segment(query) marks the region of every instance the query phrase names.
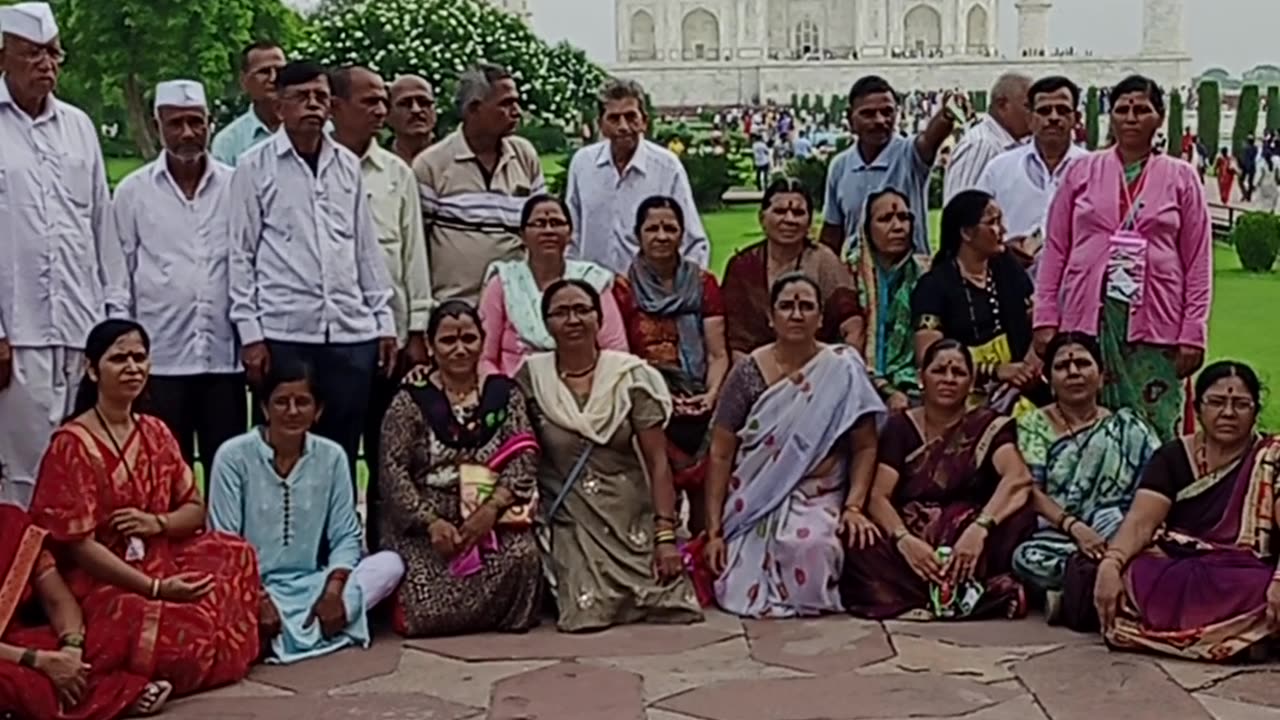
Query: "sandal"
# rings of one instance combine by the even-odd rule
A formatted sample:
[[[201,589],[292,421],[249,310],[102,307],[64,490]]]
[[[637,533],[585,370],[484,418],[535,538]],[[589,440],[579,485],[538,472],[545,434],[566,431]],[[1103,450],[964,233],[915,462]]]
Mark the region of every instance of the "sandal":
[[[142,693],[131,707],[129,713],[129,717],[148,717],[159,713],[169,698],[173,690],[173,686],[168,681],[156,681],[147,684]]]

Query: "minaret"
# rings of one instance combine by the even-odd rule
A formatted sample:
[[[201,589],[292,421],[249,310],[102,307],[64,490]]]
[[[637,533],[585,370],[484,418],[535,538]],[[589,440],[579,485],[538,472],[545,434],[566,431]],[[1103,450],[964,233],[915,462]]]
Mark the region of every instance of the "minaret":
[[[500,8],[504,9],[513,14],[527,21],[531,20],[531,13],[528,8],[527,0],[490,0],[491,3]]]
[[[1015,6],[1018,12],[1018,45],[1020,55],[1025,51],[1036,52],[1046,50],[1049,44],[1048,27],[1048,18],[1052,5],[1051,0],[1018,0]]]
[[[1184,0],[1144,0],[1143,13],[1143,25],[1142,54],[1150,56],[1157,55],[1182,55],[1187,53],[1187,41],[1184,23]]]

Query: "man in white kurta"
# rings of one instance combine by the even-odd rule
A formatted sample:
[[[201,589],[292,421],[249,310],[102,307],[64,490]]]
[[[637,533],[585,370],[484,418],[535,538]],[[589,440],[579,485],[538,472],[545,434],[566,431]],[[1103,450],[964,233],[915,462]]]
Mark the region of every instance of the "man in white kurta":
[[[83,112],[53,96],[63,56],[54,15],[46,3],[30,2],[0,8],[3,74],[0,78],[0,461],[6,465],[6,482],[0,485],[0,501],[28,507],[39,464],[51,433],[69,412],[83,370],[82,349],[90,329],[109,315],[124,315],[123,262],[118,245],[106,239],[109,197],[104,164],[93,121]]]
[[[162,419],[177,438],[186,462],[193,463],[197,444],[207,477],[215,454],[220,444],[243,433],[247,425],[246,389],[234,326],[230,319],[228,263],[231,244],[227,199],[233,170],[208,155],[209,120],[204,86],[191,80],[174,80],[157,85],[155,111],[164,149],[160,157],[131,174],[116,189],[109,230],[121,247],[125,259],[130,312],[150,332],[152,369],[145,411]]]

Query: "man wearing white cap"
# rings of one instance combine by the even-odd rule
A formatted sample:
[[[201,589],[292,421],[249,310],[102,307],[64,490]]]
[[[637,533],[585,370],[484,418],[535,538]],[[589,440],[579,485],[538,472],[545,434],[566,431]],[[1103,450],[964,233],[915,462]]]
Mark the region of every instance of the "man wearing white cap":
[[[133,317],[151,333],[151,372],[148,412],[164,420],[176,437],[188,464],[194,461],[196,443],[208,478],[215,452],[224,441],[244,432],[247,425],[246,390],[230,308],[228,269],[230,234],[227,200],[232,170],[208,155],[209,118],[204,87],[190,79],[161,82],[156,88],[155,114],[164,148],[160,157],[129,175],[116,189],[109,229],[121,248],[125,261],[130,307]]]
[[[0,485],[0,501],[28,507],[34,488],[36,472],[51,433],[70,410],[83,369],[82,349],[90,329],[109,315],[124,315],[127,311],[122,282],[124,271],[119,245],[105,238],[109,211],[109,191],[95,125],[85,113],[53,96],[63,56],[54,15],[45,2],[27,2],[0,8],[0,36],[3,40],[0,85],[0,462],[7,464],[6,482]]]

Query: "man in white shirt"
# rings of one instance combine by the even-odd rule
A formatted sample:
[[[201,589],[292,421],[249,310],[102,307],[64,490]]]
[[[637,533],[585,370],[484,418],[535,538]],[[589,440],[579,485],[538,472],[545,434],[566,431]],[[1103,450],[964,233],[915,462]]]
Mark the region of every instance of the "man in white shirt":
[[[395,368],[397,344],[391,301],[393,294],[361,171],[359,158],[330,139],[324,129],[331,107],[330,83],[323,67],[300,61],[282,68],[277,80],[283,129],[242,156],[231,181],[230,311],[242,345],[242,359],[250,386],[257,388],[274,360],[303,363],[312,368],[315,391],[325,406],[315,432],[344,446],[354,482],[358,449],[375,372],[391,375]]]
[[[214,158],[229,166],[234,167],[243,153],[272,136],[280,126],[276,92],[276,76],[286,63],[285,53],[275,42],[261,41],[250,45],[243,50],[240,56],[240,83],[251,104],[247,111],[219,131],[213,139],[211,152]]]
[[[987,164],[998,155],[1021,145],[1030,132],[1027,102],[1027,93],[1032,80],[1023,74],[1009,73],[998,78],[991,91],[989,110],[980,122],[968,130],[954,149],[944,176],[944,205],[962,191],[975,188]]]
[[[636,212],[642,202],[655,195],[672,197],[682,206],[687,221],[681,255],[705,268],[709,258],[709,244],[701,223],[685,169],[676,154],[645,138],[648,122],[643,89],[636,81],[610,79],[599,94],[600,126],[604,141],[585,147],[575,153],[570,165],[566,197],[574,225],[572,245],[567,254],[573,258],[593,262],[619,274],[627,272],[639,249],[635,234]]]
[[[1075,159],[1089,153],[1073,143],[1073,131],[1078,120],[1080,90],[1069,78],[1052,76],[1037,81],[1028,91],[1033,141],[998,156],[988,164],[977,184],[978,188],[992,195],[1004,213],[1004,220],[1009,234],[1008,247],[1030,271],[1034,279],[1034,264],[1043,245],[1043,231],[1049,206],[1070,165]]]
[[[370,549],[379,549],[377,533],[379,458],[382,419],[399,389],[404,371],[428,362],[425,332],[432,305],[430,277],[418,185],[411,167],[393,153],[377,145],[376,139],[388,115],[389,93],[382,78],[367,68],[352,65],[332,72],[334,140],[361,158],[361,167],[368,201],[394,292],[391,304],[398,342],[402,350],[394,375],[379,374],[374,381],[362,439],[369,472],[366,506],[366,530]]]
[[[434,140],[434,134],[437,123],[437,103],[434,89],[430,82],[418,75],[405,75],[396,79],[389,87],[389,111],[385,122],[392,129],[393,139],[391,149],[397,156],[411,167],[417,156],[427,149]]]
[[[174,435],[188,464],[194,463],[196,444],[207,478],[217,449],[227,440],[243,433],[247,425],[244,379],[229,305],[228,264],[231,242],[227,209],[232,170],[208,156],[209,119],[204,86],[194,81],[178,80],[158,84],[154,108],[164,150],[160,157],[127,176],[116,189],[109,231],[121,247],[125,260],[131,314],[150,333],[152,369],[146,411],[162,419]]]
[[[110,208],[105,168],[93,121],[83,112],[53,96],[64,56],[54,15],[46,2],[26,2],[0,8],[0,36],[3,42],[0,84],[0,461],[6,465],[6,481],[0,484],[0,501],[29,507],[38,466],[51,434],[69,412],[83,371],[83,346],[91,328],[109,316],[123,316],[127,311],[122,282],[124,271],[118,244],[109,241],[105,232]]]

